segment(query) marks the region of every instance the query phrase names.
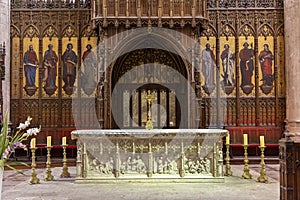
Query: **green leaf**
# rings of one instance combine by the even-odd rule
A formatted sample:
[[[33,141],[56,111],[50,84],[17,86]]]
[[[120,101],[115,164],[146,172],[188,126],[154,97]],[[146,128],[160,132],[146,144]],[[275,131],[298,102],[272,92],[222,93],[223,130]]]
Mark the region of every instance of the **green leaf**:
[[[8,110],[5,115],[5,118],[2,129],[1,130],[0,145],[0,159],[2,159],[3,154],[8,145],[7,135],[8,129],[8,121],[9,117]]]

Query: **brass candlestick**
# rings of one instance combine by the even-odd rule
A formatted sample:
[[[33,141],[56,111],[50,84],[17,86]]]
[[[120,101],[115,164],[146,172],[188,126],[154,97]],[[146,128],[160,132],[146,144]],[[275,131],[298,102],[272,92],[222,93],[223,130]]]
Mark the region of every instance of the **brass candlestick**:
[[[44,177],[44,180],[47,181],[52,181],[54,178],[52,174],[51,173],[51,160],[50,156],[51,157],[50,153],[51,149],[51,146],[47,146],[46,149],[47,147],[47,156],[46,169],[46,173]]]
[[[36,148],[34,147],[35,148],[31,148],[32,155],[31,160],[32,158],[31,168],[32,166],[32,171],[31,178],[29,182],[31,184],[38,184],[40,181],[38,177],[37,179],[37,174],[35,170],[36,165],[35,158],[35,154]]]
[[[228,176],[232,176],[233,172],[231,171],[230,162],[229,147],[231,146],[228,144],[226,144],[226,157],[225,159],[226,163],[225,174],[223,175]]]
[[[260,175],[257,179],[258,182],[262,182],[267,183],[268,181],[268,177],[266,175],[266,171],[264,159],[264,152],[265,146],[261,146],[259,147],[261,151],[261,163],[260,161],[261,168]]]
[[[244,168],[243,170],[244,172],[242,176],[244,179],[251,179],[252,177],[252,176],[249,171],[250,171],[249,168],[248,163],[249,163],[247,150],[248,146],[249,145],[243,145],[244,147]]]
[[[63,149],[63,167],[62,172],[60,176],[60,177],[65,178],[69,178],[70,176],[70,172],[69,174],[67,164],[66,149],[67,145],[62,145]]]

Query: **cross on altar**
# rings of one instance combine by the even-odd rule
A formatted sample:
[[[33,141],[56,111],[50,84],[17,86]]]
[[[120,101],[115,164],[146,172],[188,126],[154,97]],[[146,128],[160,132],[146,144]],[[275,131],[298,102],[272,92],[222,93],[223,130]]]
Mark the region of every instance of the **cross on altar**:
[[[153,124],[151,114],[151,107],[152,101],[156,100],[156,97],[152,95],[150,90],[147,91],[147,96],[144,97],[144,100],[146,100],[148,104],[147,111],[147,116],[146,129],[149,130],[153,129]]]

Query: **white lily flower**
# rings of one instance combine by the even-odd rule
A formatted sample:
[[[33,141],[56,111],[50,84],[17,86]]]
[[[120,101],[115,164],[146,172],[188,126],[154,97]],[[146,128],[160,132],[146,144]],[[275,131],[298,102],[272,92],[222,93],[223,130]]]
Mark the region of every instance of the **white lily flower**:
[[[25,123],[28,127],[30,124],[30,120],[31,122],[32,118],[28,116],[27,121],[26,119]]]
[[[32,129],[28,129],[26,133],[23,133],[28,135],[26,136],[38,135],[36,134],[40,132],[41,131],[37,128],[30,128]]]
[[[27,128],[29,126],[23,123],[20,123],[18,127],[17,128],[17,129],[21,129],[22,130]]]

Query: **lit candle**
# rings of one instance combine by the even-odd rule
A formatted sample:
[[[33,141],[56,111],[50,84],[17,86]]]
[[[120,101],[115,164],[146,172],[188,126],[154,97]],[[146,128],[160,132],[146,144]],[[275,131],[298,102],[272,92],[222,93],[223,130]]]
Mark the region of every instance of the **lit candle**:
[[[265,146],[264,136],[260,136],[260,146],[263,147]]]
[[[66,137],[62,137],[62,145],[66,145]]]
[[[243,134],[244,138],[244,145],[248,145],[248,135],[247,134]]]
[[[229,133],[226,137],[226,144],[230,144],[230,135]]]
[[[47,147],[51,147],[51,136],[47,136]]]
[[[31,148],[35,148],[36,146],[36,138],[32,138],[30,144]]]

